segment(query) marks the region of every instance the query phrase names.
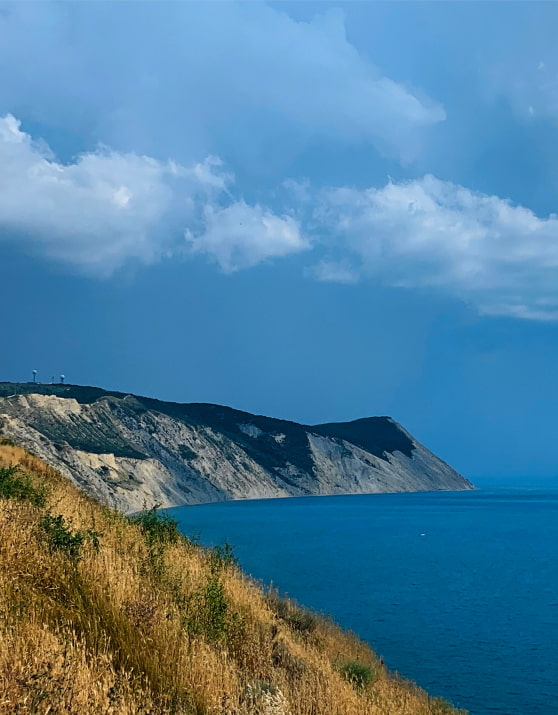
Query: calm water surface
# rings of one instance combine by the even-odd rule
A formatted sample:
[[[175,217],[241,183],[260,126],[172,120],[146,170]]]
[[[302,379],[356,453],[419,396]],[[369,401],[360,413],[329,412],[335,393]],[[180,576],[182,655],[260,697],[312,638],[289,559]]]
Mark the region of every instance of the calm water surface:
[[[472,492],[350,496],[239,502],[169,509],[185,534],[201,533],[202,544],[232,543],[245,571],[313,608],[332,614],[336,621],[368,640],[389,666],[436,694],[445,696],[474,715],[558,715],[558,490],[497,489]]]

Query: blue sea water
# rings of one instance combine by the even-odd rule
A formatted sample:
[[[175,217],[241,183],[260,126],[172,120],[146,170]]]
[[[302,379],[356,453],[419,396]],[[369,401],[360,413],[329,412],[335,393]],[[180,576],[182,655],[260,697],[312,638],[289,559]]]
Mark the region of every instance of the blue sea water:
[[[301,498],[236,502],[169,509],[185,534],[199,533],[204,544],[232,543],[243,568],[257,579],[270,583],[307,606],[331,614],[338,623],[355,631],[383,656],[388,666],[424,686],[431,694],[442,695],[474,715],[550,715],[558,712],[558,489],[484,489],[480,491]]]

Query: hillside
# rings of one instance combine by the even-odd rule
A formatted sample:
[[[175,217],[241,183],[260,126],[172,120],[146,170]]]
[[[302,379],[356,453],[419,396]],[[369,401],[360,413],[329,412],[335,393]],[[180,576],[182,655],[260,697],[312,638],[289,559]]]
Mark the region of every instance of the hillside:
[[[136,715],[458,715],[452,707],[389,672],[364,643],[331,623],[257,586],[239,571],[228,548],[205,550],[178,534],[174,522],[151,511],[131,518],[98,503],[45,463],[5,440],[0,445],[0,714]]]
[[[98,499],[128,511],[140,510],[145,503],[169,506],[235,499],[334,494],[471,489],[471,483],[416,441],[404,428],[388,417],[372,417],[344,423],[306,425],[265,417],[211,404],[179,404],[83,386],[0,383],[0,433],[26,447]]]

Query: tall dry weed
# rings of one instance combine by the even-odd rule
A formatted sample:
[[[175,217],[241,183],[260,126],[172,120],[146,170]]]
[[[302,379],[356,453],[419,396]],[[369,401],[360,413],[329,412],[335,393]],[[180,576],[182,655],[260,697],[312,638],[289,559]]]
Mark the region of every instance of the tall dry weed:
[[[458,712],[413,685],[390,674],[365,643],[331,623],[271,594],[266,594],[227,559],[184,540],[160,539],[119,513],[98,504],[47,465],[14,445],[0,445],[0,470],[18,464],[31,488],[44,489],[46,502],[0,497],[0,713],[90,715],[97,713],[120,715],[338,715],[445,715]],[[370,673],[358,683],[347,677],[347,672]],[[45,529],[45,523],[57,526],[54,536]]]

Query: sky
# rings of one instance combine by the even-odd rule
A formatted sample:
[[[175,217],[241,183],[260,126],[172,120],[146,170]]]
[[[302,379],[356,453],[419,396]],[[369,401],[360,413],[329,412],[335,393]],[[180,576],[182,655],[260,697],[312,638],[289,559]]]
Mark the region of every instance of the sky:
[[[309,424],[388,414],[467,477],[558,480],[558,115],[558,4],[547,2],[226,2],[0,2],[0,380],[57,379],[183,402],[212,402]]]

